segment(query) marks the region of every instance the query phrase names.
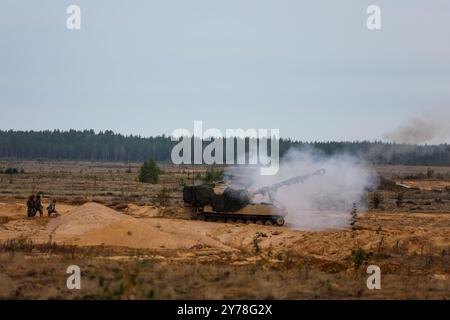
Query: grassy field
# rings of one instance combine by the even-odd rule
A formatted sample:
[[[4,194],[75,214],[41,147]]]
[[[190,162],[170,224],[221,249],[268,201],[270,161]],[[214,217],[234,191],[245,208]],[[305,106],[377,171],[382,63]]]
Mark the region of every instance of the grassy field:
[[[182,206],[182,185],[194,182],[200,182],[198,176],[206,171],[206,166],[186,166],[160,165],[163,171],[160,177],[160,181],[158,185],[139,183],[137,178],[140,164],[111,163],[32,161],[4,161],[0,163],[0,168],[14,167],[19,169],[22,173],[12,175],[0,174],[0,198],[24,200],[32,193],[41,193],[46,202],[55,197],[59,201],[67,203],[80,204],[93,201],[112,206],[129,203],[160,205],[171,207]],[[382,181],[377,194],[381,200],[380,209],[392,211],[409,211],[450,212],[450,167],[391,166],[380,166],[375,168],[380,176],[391,180],[387,184]],[[393,181],[411,186],[411,190],[392,184]],[[367,199],[370,209],[377,209],[370,206],[374,192],[369,192]],[[161,193],[164,188],[164,199],[161,199]]]
[[[13,167],[23,169],[24,173],[13,175],[0,175],[0,197],[14,197],[18,199],[26,198],[29,194],[38,192],[49,198],[54,197],[63,201],[80,203],[90,201],[96,201],[109,204],[123,202],[129,202],[146,203],[155,202],[158,191],[163,187],[178,191],[184,181],[192,179],[192,170],[163,166],[164,172],[161,176],[160,185],[145,184],[137,182],[139,164],[103,163],[75,162],[61,162],[31,161],[29,162],[0,162],[0,167]]]
[[[407,255],[398,248],[384,248],[370,256],[370,263],[378,265],[384,270],[381,290],[369,290],[366,286],[365,264],[358,266],[356,257],[351,255],[346,259],[335,263],[305,254],[282,252],[271,258],[266,250],[257,255],[243,251],[238,256],[221,253],[210,254],[201,249],[189,250],[189,257],[186,252],[174,251],[129,250],[121,248],[59,246],[54,244],[33,245],[30,241],[26,246],[20,242],[3,244],[0,256],[0,298],[35,299],[240,299],[414,299],[438,299],[449,298],[450,289],[449,274],[450,250],[439,255],[425,254]],[[75,261],[82,270],[82,290],[68,290],[65,285],[67,277],[66,268]]]
[[[192,168],[162,165],[161,182],[156,185],[137,183],[138,164],[35,161],[24,162],[3,161],[0,168],[17,167],[22,173],[0,176],[0,298],[37,299],[224,299],[434,299],[450,299],[450,209],[449,168],[430,168],[426,167],[384,166],[376,168],[382,178],[379,188],[367,193],[368,213],[359,216],[356,230],[347,229],[316,231],[292,230],[288,227],[275,227],[194,221],[178,213],[182,206],[181,191],[183,184],[191,182],[206,167],[197,167],[194,175]],[[25,199],[31,192],[42,192],[44,204],[56,197],[62,217],[27,219],[25,215]],[[97,202],[104,221],[94,221],[102,227],[72,237],[74,219],[69,219],[74,210],[80,210],[93,201]],[[369,290],[366,286],[366,267],[370,264],[379,265],[382,271],[382,290]],[[66,267],[72,264],[80,266],[82,273],[82,290],[68,290],[66,286]],[[59,218],[64,218],[67,234],[54,232]],[[160,195],[163,187],[168,191],[163,200]],[[115,219],[110,223],[105,221],[111,217]]]

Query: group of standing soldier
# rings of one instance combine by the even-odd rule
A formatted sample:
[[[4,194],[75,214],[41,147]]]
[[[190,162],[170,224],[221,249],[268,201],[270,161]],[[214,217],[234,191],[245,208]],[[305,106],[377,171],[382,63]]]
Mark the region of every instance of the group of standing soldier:
[[[43,207],[41,201],[41,197],[39,194],[35,195],[33,194],[28,198],[27,205],[27,215],[29,218],[34,217],[38,211],[41,217],[43,214]],[[57,213],[56,208],[56,201],[57,200],[53,199],[47,208],[48,216],[50,217],[52,213]]]

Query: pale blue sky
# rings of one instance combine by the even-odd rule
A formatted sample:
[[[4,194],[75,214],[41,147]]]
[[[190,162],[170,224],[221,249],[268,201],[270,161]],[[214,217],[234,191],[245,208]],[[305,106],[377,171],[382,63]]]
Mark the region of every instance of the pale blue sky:
[[[21,0],[2,0],[0,4],[0,129],[83,129],[87,128],[145,135],[169,134],[176,128],[193,129],[193,120],[204,120],[204,127],[231,128],[280,128],[281,136],[307,140],[345,140],[380,139],[385,131],[391,131],[412,115],[434,107],[450,108],[450,0],[399,0],[395,1],[333,0],[161,0],[157,1],[75,0],[68,1],[54,0],[27,1]],[[77,3],[82,9],[82,29],[76,32],[66,29],[66,6]],[[378,4],[382,10],[382,31],[366,30],[366,9],[369,4]]]

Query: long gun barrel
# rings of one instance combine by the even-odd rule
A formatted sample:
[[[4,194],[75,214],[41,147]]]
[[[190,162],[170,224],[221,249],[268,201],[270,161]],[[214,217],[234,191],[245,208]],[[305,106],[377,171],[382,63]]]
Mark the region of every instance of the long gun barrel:
[[[296,176],[280,182],[267,186],[260,188],[255,191],[252,192],[253,195],[258,194],[268,194],[271,199],[273,197],[273,193],[275,192],[280,188],[284,186],[288,186],[301,183],[314,176],[318,176],[323,174],[325,173],[325,169],[321,168],[323,169],[316,170],[315,172],[306,175],[300,176]]]

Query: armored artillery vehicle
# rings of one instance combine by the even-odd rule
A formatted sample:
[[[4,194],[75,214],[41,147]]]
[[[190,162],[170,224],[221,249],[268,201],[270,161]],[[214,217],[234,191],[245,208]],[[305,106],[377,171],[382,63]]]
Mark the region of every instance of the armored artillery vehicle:
[[[326,173],[323,168],[312,173],[302,176],[296,176],[280,182],[251,191],[244,189],[236,189],[228,187],[223,184],[215,185],[201,185],[185,186],[183,189],[183,200],[190,213],[192,218],[208,221],[247,223],[252,223],[283,226],[287,213],[285,208],[275,200],[275,195],[278,189],[284,186],[288,186],[304,182],[308,179]],[[255,202],[255,195],[260,195],[270,200],[267,202]]]

